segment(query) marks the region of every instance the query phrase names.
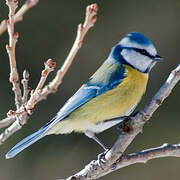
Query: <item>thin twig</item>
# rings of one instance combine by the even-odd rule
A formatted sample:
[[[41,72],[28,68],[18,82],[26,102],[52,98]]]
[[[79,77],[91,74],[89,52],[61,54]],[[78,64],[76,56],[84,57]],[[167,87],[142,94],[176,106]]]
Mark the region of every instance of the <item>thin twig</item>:
[[[16,120],[15,122],[2,133],[0,135],[0,145],[4,143],[9,137],[21,128],[21,124],[19,124],[19,120]]]
[[[15,117],[16,119],[13,123],[13,119],[10,123],[12,123],[4,132],[0,134],[0,145],[2,145],[9,137],[22,128],[23,125],[27,123],[25,122],[27,122],[29,118],[29,114],[27,112],[26,114],[22,114],[18,116],[11,116],[8,118],[13,118]]]
[[[30,88],[28,86],[29,76],[29,72],[26,70],[24,70],[23,74],[23,78],[21,82],[23,86],[23,91],[22,104],[25,105],[27,104],[28,97],[30,90]]]
[[[8,20],[4,19],[6,20],[3,20],[0,24],[0,35],[4,32],[6,31],[7,27]]]
[[[13,134],[22,128],[23,125],[26,124],[27,120],[29,119],[29,115],[31,115],[34,107],[37,102],[36,100],[39,95],[40,94],[48,75],[51,71],[53,71],[56,65],[50,58],[49,60],[45,62],[45,69],[42,71],[40,80],[38,84],[36,89],[31,91],[31,95],[30,99],[26,102],[28,88],[27,90],[27,83],[29,76],[27,72],[25,70],[24,75],[24,80],[23,82],[25,87],[24,88],[24,96],[23,96],[25,104],[15,112],[15,111],[10,110],[7,115],[11,118],[11,121],[6,121],[4,120],[0,121],[3,127],[5,123],[3,125],[3,122],[9,123],[8,125],[13,122],[13,124],[9,127],[1,134],[0,135],[0,144],[2,144]],[[12,119],[13,119],[15,116],[16,120],[14,123]]]
[[[16,23],[22,20],[25,13],[31,8],[36,5],[39,1],[40,0],[27,0],[25,3],[18,11],[15,15],[14,18],[14,23]],[[6,31],[7,27],[7,20],[3,20],[0,25],[0,35],[4,32]]]
[[[6,127],[16,120],[16,117],[14,116],[10,116],[0,121],[0,129]]]
[[[21,107],[22,103],[22,98],[21,91],[19,83],[19,77],[16,65],[15,50],[16,44],[18,37],[19,36],[17,32],[15,34],[14,31],[14,19],[15,11],[18,5],[18,1],[16,0],[6,0],[6,3],[9,8],[9,16],[8,27],[9,41],[9,45],[6,45],[7,52],[9,56],[10,66],[10,76],[9,80],[12,84],[13,85],[13,89],[15,96],[15,100],[16,108],[18,109]]]
[[[24,87],[23,103],[21,107],[16,111],[10,110],[8,113],[8,119],[13,119],[12,121],[8,121],[9,123],[8,125],[13,122],[16,117],[18,119],[8,128],[0,135],[0,144],[2,144],[9,137],[14,133],[20,129],[27,121],[29,117],[32,113],[32,111],[37,103],[42,100],[47,98],[46,97],[51,93],[55,93],[57,89],[70,66],[75,56],[82,45],[83,40],[89,29],[93,26],[96,21],[98,8],[97,4],[93,4],[89,6],[88,6],[86,10],[86,17],[83,26],[80,24],[78,27],[77,35],[75,41],[71,50],[61,69],[58,70],[57,74],[53,80],[47,86],[43,88],[44,84],[49,73],[50,72],[54,69],[55,65],[55,63],[51,60],[47,61],[45,64],[45,69],[46,70],[42,71],[41,78],[35,90],[32,90],[31,93],[30,99],[26,102],[25,98],[26,99],[28,95],[27,91],[25,89],[28,87]],[[5,127],[7,123],[7,118],[1,121],[0,120],[1,127]]]
[[[145,107],[143,111],[139,112],[136,116],[131,118],[123,124],[122,125],[120,132],[121,132],[117,140],[113,146],[107,153],[105,156],[106,162],[105,160],[104,164],[100,164],[98,160],[94,161],[90,163],[82,170],[76,174],[66,179],[69,180],[86,180],[97,179],[107,174],[108,173],[110,173],[113,165],[118,162],[119,158],[123,158],[122,154],[127,148],[137,135],[141,132],[144,125],[151,117],[152,115],[162,103],[169,95],[174,87],[178,82],[180,79],[180,65],[178,65],[176,69],[172,71],[168,78],[164,84],[156,94],[153,98],[151,102]],[[166,149],[166,153],[172,154],[171,150],[173,149],[168,146],[169,148]],[[180,145],[175,145],[173,146],[178,147],[178,153],[175,154],[175,156],[179,157],[179,147]],[[129,131],[124,131],[124,126],[128,126],[126,125],[130,126],[128,127]],[[149,157],[147,154],[147,161]],[[149,155],[153,155],[150,152]]]
[[[34,109],[35,103],[36,105],[38,101],[37,100],[40,95],[41,97],[42,89],[47,78],[47,77],[51,71],[53,71],[56,66],[56,63],[51,60],[53,59],[50,59],[46,61],[45,64],[45,69],[42,71],[40,80],[36,88],[36,89],[31,91],[31,96],[27,103],[26,108],[26,110],[29,110]]]
[[[60,84],[61,84],[62,80],[73,61],[75,56],[81,47],[85,36],[89,29],[94,26],[95,21],[96,23],[97,18],[97,14],[98,8],[97,4],[93,4],[88,6],[87,7],[86,12],[86,16],[84,24],[79,24],[75,41],[63,65],[57,72],[57,74],[55,78],[44,88],[43,88],[41,96],[40,95],[38,100],[37,98],[37,101],[41,101],[42,99],[46,98],[48,94],[53,93],[55,93]]]
[[[144,150],[140,152],[135,153],[121,156],[112,166],[111,169],[108,170],[111,170],[107,172],[107,174],[118,169],[131,165],[137,163],[146,163],[150,160],[158,158],[167,157],[180,157],[180,144],[176,144],[172,145],[168,144],[163,144],[162,146],[145,150]]]
[[[110,168],[108,168],[105,172],[102,168],[103,173],[102,176],[104,176],[119,169],[132,165],[138,163],[146,163],[150,160],[159,158],[168,157],[180,157],[180,144],[171,145],[167,144],[162,145],[162,146],[145,150],[144,150],[140,152],[130,154],[121,156],[120,158],[116,160],[116,162],[112,164]],[[67,179],[68,180],[83,180],[87,179],[90,180],[92,177],[87,178],[83,176],[79,176],[78,179],[76,176],[72,176]],[[95,169],[96,167],[93,161],[91,163],[86,166],[83,170],[84,171],[89,171],[89,169]],[[98,178],[93,178],[92,179],[96,179]]]

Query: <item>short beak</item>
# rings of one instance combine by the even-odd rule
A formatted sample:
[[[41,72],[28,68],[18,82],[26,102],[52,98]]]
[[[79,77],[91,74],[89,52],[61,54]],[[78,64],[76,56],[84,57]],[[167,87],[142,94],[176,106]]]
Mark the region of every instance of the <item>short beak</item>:
[[[157,54],[154,58],[155,61],[159,62],[163,60],[164,59],[160,56],[158,55]]]

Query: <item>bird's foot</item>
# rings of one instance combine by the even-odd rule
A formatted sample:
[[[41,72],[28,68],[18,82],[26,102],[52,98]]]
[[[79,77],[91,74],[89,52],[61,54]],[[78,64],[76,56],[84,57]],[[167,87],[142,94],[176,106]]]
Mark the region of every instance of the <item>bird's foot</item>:
[[[106,161],[106,158],[105,157],[107,153],[109,150],[108,148],[105,152],[99,154],[98,157],[98,163],[101,168],[102,166]]]

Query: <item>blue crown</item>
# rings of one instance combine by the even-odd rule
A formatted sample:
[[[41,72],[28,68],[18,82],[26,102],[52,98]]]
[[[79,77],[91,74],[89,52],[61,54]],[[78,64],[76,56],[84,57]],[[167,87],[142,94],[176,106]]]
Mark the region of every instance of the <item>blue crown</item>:
[[[130,39],[129,40],[132,42],[135,42],[139,44],[147,46],[153,43],[147,38],[147,37],[140,33],[136,32],[132,32],[126,35],[126,37]]]

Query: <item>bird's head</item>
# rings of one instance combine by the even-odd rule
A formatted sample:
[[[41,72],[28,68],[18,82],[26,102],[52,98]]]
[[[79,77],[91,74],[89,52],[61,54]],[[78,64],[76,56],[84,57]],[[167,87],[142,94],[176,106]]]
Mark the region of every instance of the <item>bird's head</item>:
[[[111,54],[113,58],[117,61],[121,61],[121,63],[129,64],[138,70],[142,72],[148,73],[156,63],[157,62],[162,60],[162,59],[158,54],[157,56],[157,52],[154,46],[150,40],[142,34],[137,32],[133,32],[128,34],[113,48]]]

